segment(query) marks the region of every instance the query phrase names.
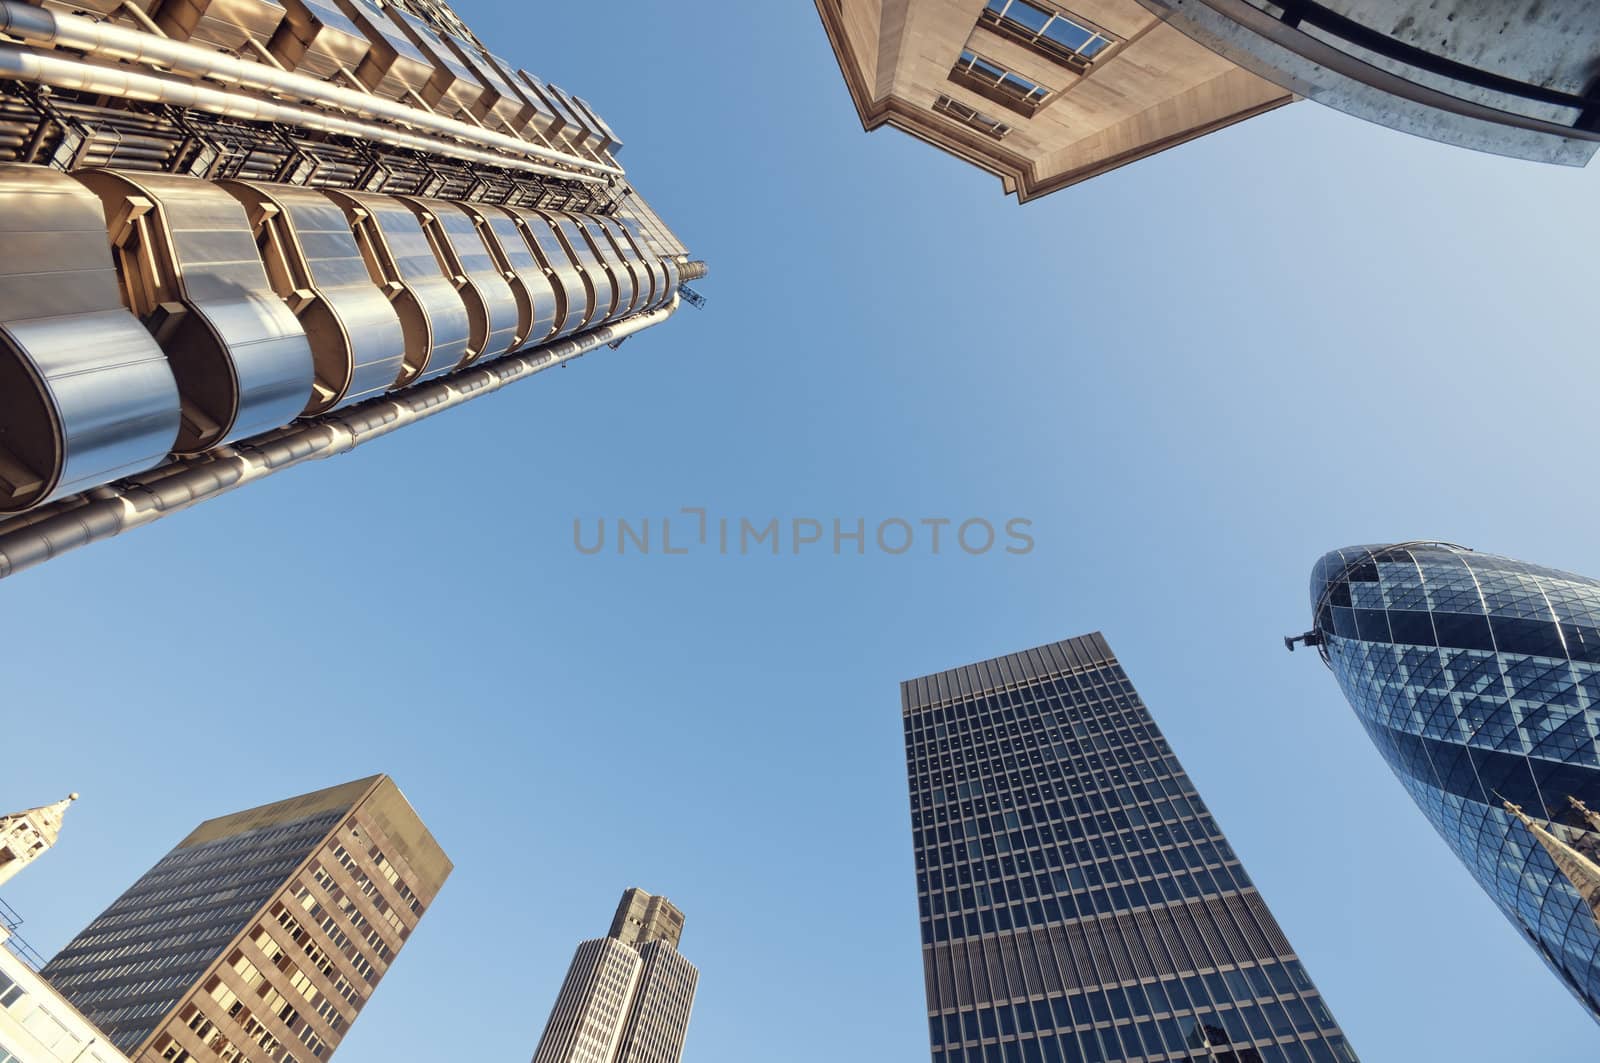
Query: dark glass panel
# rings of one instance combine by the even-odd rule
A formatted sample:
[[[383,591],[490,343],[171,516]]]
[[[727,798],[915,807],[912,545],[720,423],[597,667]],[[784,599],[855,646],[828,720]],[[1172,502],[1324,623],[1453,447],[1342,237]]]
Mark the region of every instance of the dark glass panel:
[[[1378,642],[1390,642],[1391,638],[1388,621],[1383,609],[1354,609],[1359,638],[1365,641]]]
[[[1419,611],[1390,610],[1388,616],[1393,642],[1398,644],[1432,646],[1437,645],[1430,613]]]
[[[1482,614],[1436,612],[1432,614],[1440,646],[1465,649],[1494,650],[1494,645],[1487,617]]]
[[[1334,633],[1342,638],[1353,639],[1359,638],[1353,609],[1346,607],[1335,606],[1333,609]]]
[[[1562,642],[1559,629],[1553,621],[1496,616],[1490,620],[1498,651],[1520,653],[1543,657],[1566,658],[1567,654]]]

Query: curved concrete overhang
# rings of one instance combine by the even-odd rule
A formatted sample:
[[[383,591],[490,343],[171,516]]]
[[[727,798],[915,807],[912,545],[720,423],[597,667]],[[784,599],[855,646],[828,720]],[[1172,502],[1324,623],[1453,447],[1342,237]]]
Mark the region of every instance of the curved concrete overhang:
[[[1368,31],[1354,36],[1385,49],[1382,54],[1351,40],[1348,51],[1331,43],[1339,34],[1306,30],[1318,28],[1291,13],[1304,9],[1336,26],[1354,21],[1315,3],[1280,7],[1282,18],[1246,0],[1137,0],[1176,29],[1239,66],[1297,95],[1359,118],[1425,138],[1495,154],[1548,163],[1582,166],[1600,149],[1600,98],[1591,86],[1587,98],[1543,85],[1520,82],[1491,70],[1480,70],[1408,44],[1394,35]]]

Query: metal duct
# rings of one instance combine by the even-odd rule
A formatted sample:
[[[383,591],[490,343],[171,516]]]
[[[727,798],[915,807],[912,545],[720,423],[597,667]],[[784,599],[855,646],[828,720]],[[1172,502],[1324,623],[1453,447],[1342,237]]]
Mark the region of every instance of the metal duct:
[[[34,41],[78,49],[94,55],[125,59],[257,89],[286,94],[365,117],[377,117],[454,137],[462,141],[577,168],[590,175],[624,176],[621,170],[414,107],[264,64],[240,59],[194,45],[71,14],[47,11],[16,0],[0,0],[0,31]]]
[[[164,75],[140,73],[124,67],[109,67],[15,45],[0,44],[0,76],[83,92],[164,103],[252,121],[275,122],[321,130],[385,144],[593,184],[606,184],[605,179],[568,171],[427,136],[403,133],[391,128],[343,118],[321,111],[211,88],[189,80]],[[4,15],[12,0],[0,0],[0,16]]]
[[[346,452],[359,445],[492,392],[553,365],[561,364],[666,320],[676,310],[676,300],[671,305],[526,352],[464,370],[448,378],[283,428],[237,445],[158,469],[113,487],[101,488],[12,521],[0,522],[0,578],[10,576],[85,545],[123,533],[293,466]]]

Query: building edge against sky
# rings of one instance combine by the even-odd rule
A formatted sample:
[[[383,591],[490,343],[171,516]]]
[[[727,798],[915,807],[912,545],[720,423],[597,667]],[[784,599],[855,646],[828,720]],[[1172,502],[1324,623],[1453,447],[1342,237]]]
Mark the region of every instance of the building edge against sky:
[[[0,903],[0,1063],[128,1063],[127,1057],[97,1028],[78,1012],[36,971],[30,959],[32,952],[13,936],[17,924],[8,907]],[[77,794],[62,801],[10,815],[0,816],[0,885],[17,875],[54,845],[61,829],[63,816]]]
[[[901,688],[931,1048],[934,1063],[1088,1063],[1183,1058],[1196,1048],[1233,1063],[1350,1063],[1356,1055],[1102,635],[1094,633],[906,681]]]
[[[1006,191],[1026,202],[1291,101],[1293,95],[1222,58],[1173,29],[1134,0],[1093,0],[1093,21],[1081,14],[1074,18],[1018,0],[857,0],[814,0],[863,128],[896,127],[1000,177]]]
[[[1539,161],[1583,165],[1600,145],[1600,81],[1592,69],[1600,48],[1600,26],[1586,0],[1522,0],[1500,7],[1464,0],[1335,0],[1278,5],[1254,0],[814,0],[863,128],[892,125],[1000,177],[1007,192],[1026,202],[1304,97],[1376,123],[1449,143]]]
[[[1594,1018],[1600,1020],[1600,845],[1600,799],[1600,580],[1438,542],[1413,541],[1335,549],[1318,560],[1311,575],[1312,630],[1294,640],[1317,648],[1366,731],[1407,792],[1490,897]]]
[[[537,1046],[531,1063],[681,1063],[699,971],[677,951],[685,921],[682,911],[665,898],[632,887],[623,894],[607,937],[580,942]]]
[[[661,323],[679,308],[681,285],[706,271],[637,191],[616,158],[623,142],[591,105],[492,53],[441,0],[41,0],[0,0],[0,195],[0,488],[0,578],[312,459],[329,457]]]
[[[326,1059],[334,1053],[453,869],[449,860],[389,776],[378,775],[206,821],[197,827],[56,954],[40,973],[135,1063],[222,1063],[260,1051],[273,1058]]]

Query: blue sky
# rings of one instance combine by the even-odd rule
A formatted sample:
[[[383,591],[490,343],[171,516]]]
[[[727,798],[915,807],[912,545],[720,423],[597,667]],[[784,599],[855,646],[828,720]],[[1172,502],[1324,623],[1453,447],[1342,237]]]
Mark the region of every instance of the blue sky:
[[[1104,630],[1365,1061],[1593,1060],[1597,1030],[1456,863],[1388,772],[1315,654],[1285,654],[1280,638],[1308,627],[1307,573],[1321,551],[1350,543],[1433,536],[1597,576],[1600,564],[1590,458],[1600,447],[1592,328],[1600,172],[1542,167],[1447,149],[1301,103],[1026,206],[1003,197],[997,181],[899,133],[862,134],[810,3],[518,5],[459,0],[459,13],[496,50],[592,101],[627,142],[622,161],[665,217],[711,266],[708,309],[346,456],[289,473],[5,582],[0,628],[9,657],[7,762],[0,803],[19,808],[82,790],[59,849],[5,890],[36,947],[53,952],[200,819],[381,770],[392,773],[457,863],[457,872],[337,1056],[343,1062],[529,1058],[577,940],[602,934],[625,886],[667,893],[689,916],[682,950],[703,970],[688,1063],[921,1062],[928,1058],[897,688],[901,679],[1088,631]],[[572,546],[573,519],[665,517],[688,505],[738,519],[1029,518],[1037,547],[1025,556],[990,554],[583,556]]]

